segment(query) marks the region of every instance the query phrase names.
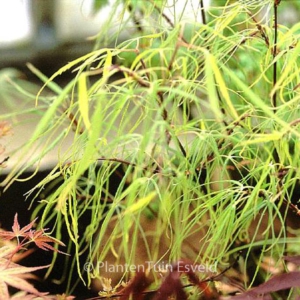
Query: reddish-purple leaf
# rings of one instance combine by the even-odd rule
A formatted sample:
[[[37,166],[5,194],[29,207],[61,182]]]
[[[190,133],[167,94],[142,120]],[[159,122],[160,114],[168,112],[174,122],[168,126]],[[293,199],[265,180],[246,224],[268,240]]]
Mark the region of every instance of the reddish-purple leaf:
[[[240,294],[236,296],[231,297],[230,300],[272,300],[272,298],[269,294],[265,295],[259,295],[251,290],[244,293]]]
[[[143,296],[142,292],[149,286],[150,282],[146,277],[144,272],[138,272],[128,284],[128,285],[123,289],[118,293],[121,295],[120,300],[127,300],[131,299],[136,300],[142,300]]]
[[[251,300],[264,299],[273,299],[271,298],[262,298],[260,295],[268,294],[282,290],[288,289],[296,287],[300,287],[300,272],[296,270],[296,272],[285,273],[283,274],[277,275],[273,277],[264,283],[246,292],[231,298],[233,300],[242,300],[247,299]]]
[[[298,256],[284,256],[283,259],[288,262],[292,263],[298,266],[300,266],[300,255],[296,255]]]
[[[172,270],[165,279],[158,290],[154,299],[157,300],[164,300],[173,295],[176,295],[177,299],[186,300],[187,296],[184,291],[183,288],[182,284],[180,280],[180,273],[177,271]]]
[[[275,276],[266,282],[255,288],[256,292],[261,294],[264,293],[274,292],[277,291],[291,288],[296,287],[300,287],[300,272],[299,271],[295,272],[285,273]]]
[[[50,245],[48,244],[51,243],[56,243],[62,246],[65,246],[65,244],[58,240],[47,235],[46,236],[43,230],[39,230],[35,231],[34,230],[30,230],[27,235],[27,238],[35,243],[37,247],[46,251],[50,251],[49,250],[57,252],[68,255],[67,253],[62,252]]]

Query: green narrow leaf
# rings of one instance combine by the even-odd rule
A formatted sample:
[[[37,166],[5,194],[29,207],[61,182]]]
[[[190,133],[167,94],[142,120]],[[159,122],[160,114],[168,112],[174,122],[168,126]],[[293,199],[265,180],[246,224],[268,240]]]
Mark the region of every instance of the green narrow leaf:
[[[137,200],[137,202],[131,205],[125,210],[123,215],[124,215],[128,214],[133,213],[142,209],[146,207],[153,199],[156,195],[156,193],[155,191],[150,193],[149,194],[141,199]]]
[[[206,82],[207,86],[208,97],[211,107],[211,109],[215,115],[217,121],[221,121],[223,116],[222,115],[216,90],[215,83],[213,65],[213,58],[211,54],[207,53],[205,67]]]
[[[102,79],[106,81],[110,76],[110,68],[112,64],[112,54],[110,50],[108,49],[107,48],[107,53],[104,65],[103,74],[104,79]]]
[[[86,73],[82,73],[79,77],[78,82],[78,96],[79,110],[86,128],[89,130],[91,125],[90,123],[89,116],[89,99],[87,90],[86,79]]]
[[[48,84],[47,84],[49,88],[50,89],[57,94],[60,94],[62,92],[62,88],[57,84],[54,82],[53,81],[49,82],[49,78],[46,76],[36,68],[30,63],[27,63],[27,66],[33,74],[35,74],[41,81],[45,83],[48,82]]]
[[[33,148],[35,143],[43,136],[49,125],[53,119],[53,117],[61,104],[65,99],[66,96],[70,91],[73,87],[74,84],[73,79],[65,88],[53,101],[43,116],[27,144],[23,146],[23,151],[18,158],[18,160],[7,177],[1,184],[1,186],[5,186],[6,190],[16,179],[18,177],[28,168],[28,165],[22,168],[24,159],[29,151]]]
[[[212,68],[214,73],[216,82],[219,86],[220,91],[230,111],[236,120],[239,119],[239,116],[234,107],[234,105],[233,105],[229,95],[228,90],[225,83],[223,79],[220,71],[216,62],[215,58],[210,55],[210,63],[212,64]]]
[[[254,106],[254,107],[258,107],[269,117],[275,121],[280,125],[282,126],[282,135],[287,133],[288,132],[295,134],[298,138],[300,136],[299,132],[292,127],[286,122],[277,116],[269,106],[257,95],[243,82],[242,82],[234,72],[224,65],[223,64],[222,68],[224,71],[229,77],[235,83],[237,87],[241,89],[248,98],[250,103],[251,102]]]
[[[269,96],[273,97],[273,96],[278,89],[282,89],[283,82],[288,79],[291,75],[295,73],[293,70],[293,69],[295,66],[300,54],[300,43],[298,43],[296,47],[295,47],[291,56],[290,56],[288,61],[281,74],[281,75],[273,89],[272,88],[271,95]],[[292,76],[294,77],[298,75],[296,74]],[[284,86],[286,85],[285,83]]]
[[[42,92],[45,88],[47,86],[51,83],[53,82],[54,78],[55,78],[65,72],[78,64],[83,61],[85,62],[80,66],[80,69],[83,69],[84,67],[92,62],[106,50],[101,49],[89,53],[79,58],[72,61],[61,68],[50,77],[44,84],[39,91],[36,96],[36,104],[38,103],[38,99]]]

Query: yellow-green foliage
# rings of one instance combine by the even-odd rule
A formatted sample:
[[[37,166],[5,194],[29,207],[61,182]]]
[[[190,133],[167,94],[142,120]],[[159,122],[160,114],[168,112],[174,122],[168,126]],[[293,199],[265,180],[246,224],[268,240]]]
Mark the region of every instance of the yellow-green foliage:
[[[186,242],[192,235],[194,251],[192,259],[205,263],[224,262],[229,254],[260,245],[279,257],[287,244],[294,245],[299,242],[291,238],[287,241],[283,218],[279,212],[279,206],[287,207],[299,178],[299,98],[299,23],[290,28],[279,25],[276,34],[274,28],[273,1],[242,1],[225,1],[205,12],[207,24],[180,23],[166,26],[164,16],[160,15],[152,29],[148,28],[116,46],[96,50],[68,64],[47,80],[31,66],[32,71],[36,73],[55,94],[25,149],[29,148],[39,139],[46,141],[45,151],[62,142],[67,135],[74,134],[73,143],[54,169],[53,174],[62,173],[64,178],[57,190],[42,203],[44,223],[51,217],[57,219],[58,229],[65,221],[70,235],[70,242],[75,244],[77,253],[74,259],[78,262],[81,251],[88,251],[91,262],[102,261],[111,250],[122,253],[127,263],[132,263],[139,250],[141,237],[145,237],[144,241],[149,259],[161,259],[162,253],[151,253],[152,245],[147,245],[147,229],[139,222],[145,215],[154,222],[157,238],[169,243],[168,256],[170,260],[180,259]],[[115,195],[106,196],[100,201],[101,194],[108,189],[110,175],[116,167],[124,163],[124,175]],[[88,183],[96,189],[85,201],[78,200],[78,182],[86,170],[89,175]],[[53,83],[54,78],[66,70],[73,70],[75,77],[66,87],[60,88]],[[92,211],[90,223],[83,235],[78,236],[78,222],[85,211]],[[144,15],[159,14],[161,7],[154,7],[153,1],[149,1]],[[78,263],[76,270],[90,283],[92,277],[102,276],[96,268],[91,274],[83,274]],[[25,170],[17,163],[8,181]],[[281,170],[286,170],[287,174],[280,182],[278,175]],[[263,233],[259,226],[267,219],[268,225]],[[239,180],[228,175],[233,170],[240,176]],[[84,184],[79,192],[83,195],[89,194]],[[118,249],[113,249],[113,240],[119,238]],[[76,118],[76,125],[70,123],[70,114]],[[274,50],[275,33],[278,41],[276,54]],[[274,229],[274,218],[281,225]],[[66,131],[56,132],[62,125]],[[101,32],[96,43],[101,44]],[[46,138],[57,132],[55,138]],[[257,226],[252,229],[254,218]],[[34,161],[29,161],[27,167],[32,165]],[[277,75],[274,79],[274,67]],[[192,111],[192,118],[187,117]]]

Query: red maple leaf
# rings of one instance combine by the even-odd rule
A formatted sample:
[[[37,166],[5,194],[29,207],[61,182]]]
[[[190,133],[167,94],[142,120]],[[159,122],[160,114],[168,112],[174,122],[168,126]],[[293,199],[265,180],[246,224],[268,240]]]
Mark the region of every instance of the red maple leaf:
[[[34,242],[37,247],[46,251],[50,250],[64,254],[67,254],[55,248],[48,243],[55,243],[65,247],[65,244],[58,240],[54,238],[49,236],[45,233],[45,229],[33,230],[32,228],[37,218],[35,219],[27,225],[21,228],[18,221],[18,216],[16,212],[14,219],[14,223],[12,227],[12,231],[0,231],[0,237],[6,240],[12,240],[13,238],[17,238],[18,244],[15,249],[15,250],[12,254],[12,256],[20,250],[25,248],[23,247],[30,243]],[[20,241],[20,237],[24,238]]]
[[[0,233],[0,237],[2,237],[6,240],[10,240],[14,238],[17,238],[19,242],[19,237],[26,237],[28,233],[28,232],[32,227],[37,219],[37,218],[35,219],[27,225],[22,228],[21,229],[18,220],[18,215],[16,212],[14,219],[14,223],[12,227],[12,231],[1,231]]]
[[[62,246],[64,246],[66,245],[62,242],[54,238],[47,235],[46,235],[44,230],[30,230],[27,235],[28,240],[34,242],[37,247],[46,251],[50,251],[49,250],[57,252],[68,255],[68,254],[61,251],[55,248],[51,245],[48,243],[56,243]]]

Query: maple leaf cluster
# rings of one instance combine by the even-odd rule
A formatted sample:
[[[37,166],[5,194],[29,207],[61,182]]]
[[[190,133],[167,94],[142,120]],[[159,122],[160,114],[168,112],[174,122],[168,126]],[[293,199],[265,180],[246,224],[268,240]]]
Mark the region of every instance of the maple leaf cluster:
[[[36,219],[31,222],[27,225],[21,228],[18,219],[18,215],[15,213],[14,222],[12,227],[12,231],[0,231],[0,238],[6,241],[16,240],[16,244],[7,244],[1,247],[0,248],[0,300],[13,299],[36,299],[36,297],[42,297],[42,299],[59,299],[70,300],[75,298],[72,296],[67,296],[63,295],[59,296],[52,296],[47,293],[42,293],[35,289],[33,285],[26,281],[35,277],[32,272],[49,267],[50,265],[31,267],[25,267],[14,262],[15,256],[22,250],[27,250],[27,246],[33,242],[37,247],[46,251],[54,251],[63,253],[49,243],[59,244],[57,245],[66,246],[61,242],[46,234],[45,229],[35,230],[33,229]],[[8,286],[11,286],[18,289],[22,291],[10,297],[9,293]]]
[[[4,231],[0,232],[0,236],[5,240],[9,240],[16,239],[18,244],[16,248],[16,252],[22,249],[26,248],[27,245],[33,242],[38,248],[48,251],[49,250],[65,254],[64,252],[60,251],[49,244],[50,243],[55,243],[60,245],[65,246],[62,242],[46,234],[46,229],[34,230],[32,228],[38,218],[35,219],[27,225],[21,228],[18,221],[18,214],[15,214],[14,223],[12,227],[12,231]]]

